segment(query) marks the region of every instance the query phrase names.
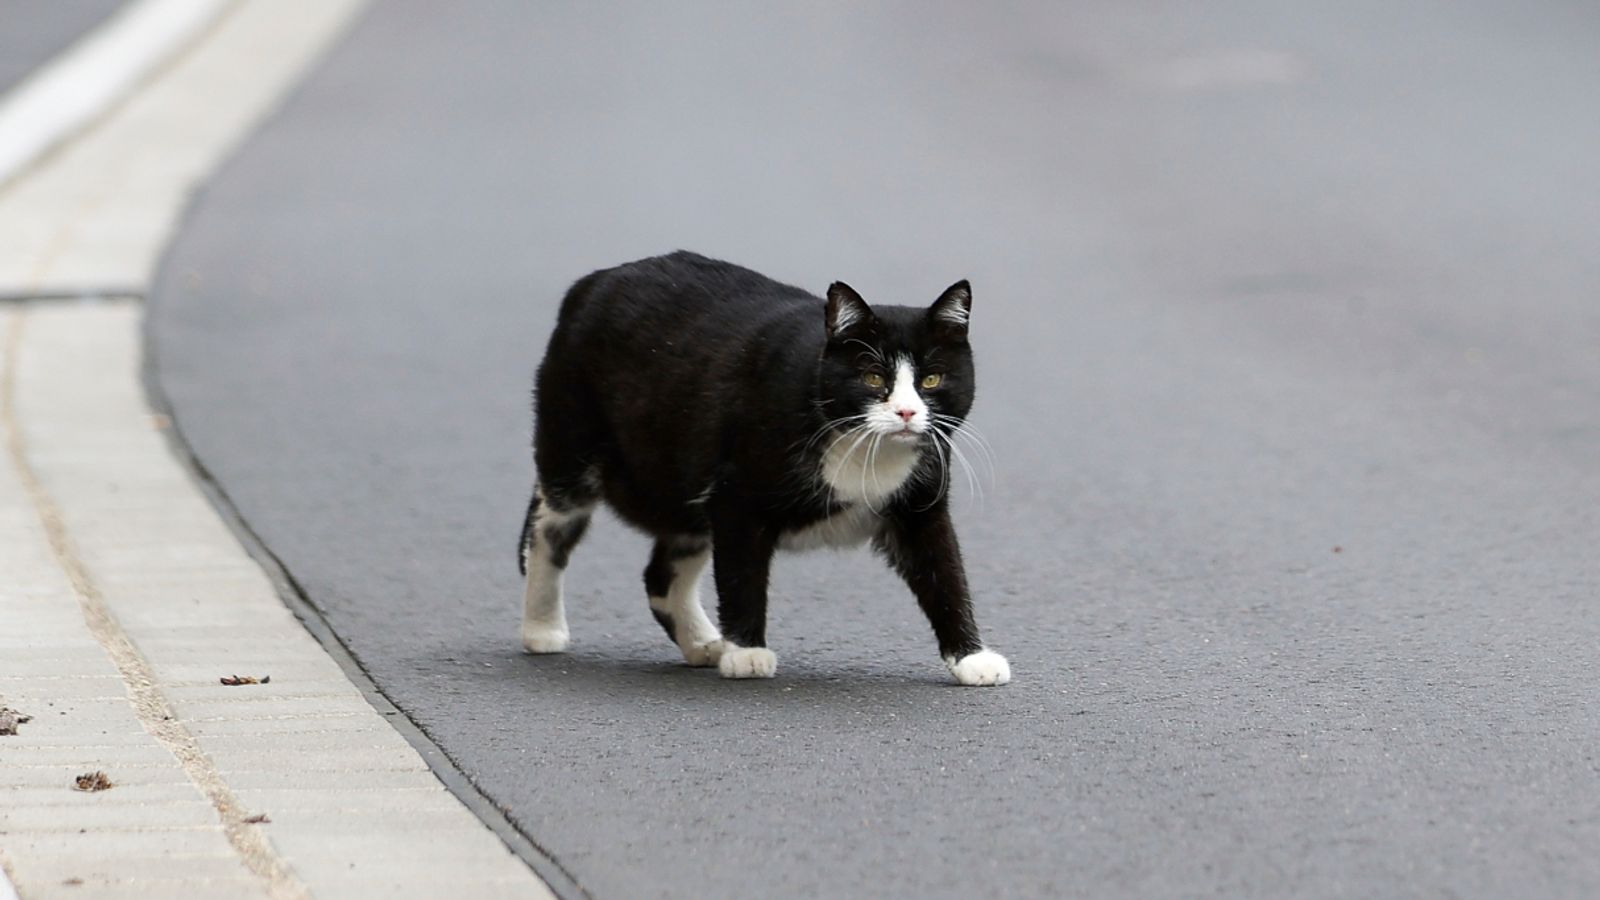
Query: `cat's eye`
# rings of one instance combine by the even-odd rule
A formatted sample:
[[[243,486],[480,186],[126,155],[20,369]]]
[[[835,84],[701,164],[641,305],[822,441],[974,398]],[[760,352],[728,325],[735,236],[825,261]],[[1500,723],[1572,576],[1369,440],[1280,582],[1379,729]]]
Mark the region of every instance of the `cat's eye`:
[[[925,389],[932,389],[938,387],[942,382],[942,374],[932,373],[923,377],[921,381],[921,387]]]
[[[875,389],[882,388],[885,384],[885,380],[882,374],[874,372],[867,372],[862,375],[862,381],[868,386]]]

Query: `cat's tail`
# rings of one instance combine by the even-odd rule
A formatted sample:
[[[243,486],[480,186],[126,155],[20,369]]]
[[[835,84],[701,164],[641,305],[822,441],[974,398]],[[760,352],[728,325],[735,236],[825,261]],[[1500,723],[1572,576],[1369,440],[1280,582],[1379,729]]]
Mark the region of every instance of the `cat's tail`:
[[[529,502],[521,535],[517,556],[519,572],[522,576],[526,576],[527,557],[530,547],[536,514],[540,504],[539,492],[535,490]]]

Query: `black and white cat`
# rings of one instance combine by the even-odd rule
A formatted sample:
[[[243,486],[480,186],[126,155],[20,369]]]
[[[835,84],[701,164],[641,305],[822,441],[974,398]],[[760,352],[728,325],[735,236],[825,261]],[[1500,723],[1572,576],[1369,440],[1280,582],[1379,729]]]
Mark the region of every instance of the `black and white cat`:
[[[741,267],[682,251],[596,272],[578,281],[567,294],[536,381],[534,445],[538,481],[525,521],[520,550],[526,581],[522,642],[533,653],[560,652],[570,640],[561,591],[562,572],[597,503],[604,499],[623,519],[657,539],[643,576],[651,610],[691,666],[717,665],[724,678],[772,677],[777,664],[765,638],[769,567],[776,550],[871,543],[906,580],[935,630],[941,655],[957,681],[967,685],[1005,684],[1010,678],[1008,661],[979,641],[958,542],[947,507],[951,436],[970,411],[976,386],[967,330],[972,296],[965,280],[950,287],[928,308],[869,306],[849,285],[833,283],[826,301]],[[720,631],[698,603],[697,582],[713,555]]]

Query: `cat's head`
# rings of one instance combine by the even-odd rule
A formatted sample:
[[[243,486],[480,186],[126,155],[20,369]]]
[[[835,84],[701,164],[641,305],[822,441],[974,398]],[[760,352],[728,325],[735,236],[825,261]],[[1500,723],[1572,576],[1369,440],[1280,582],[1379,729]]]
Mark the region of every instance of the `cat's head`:
[[[823,413],[840,432],[862,427],[865,434],[908,446],[932,441],[934,430],[947,433],[967,417],[975,395],[974,368],[967,336],[972,301],[970,285],[964,280],[953,285],[928,307],[881,306],[873,309],[848,285],[837,281],[828,290],[826,310],[827,341],[819,365],[819,391]]]

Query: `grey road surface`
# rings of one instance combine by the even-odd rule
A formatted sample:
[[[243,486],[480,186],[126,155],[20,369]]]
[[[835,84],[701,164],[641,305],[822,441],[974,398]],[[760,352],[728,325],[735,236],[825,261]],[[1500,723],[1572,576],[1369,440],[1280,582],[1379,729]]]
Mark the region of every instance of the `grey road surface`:
[[[121,0],[0,0],[0,95],[19,84],[23,79],[103,21],[122,4]]]
[[[386,692],[595,897],[1596,896],[1600,886],[1600,165],[1600,15],[1578,3],[848,4],[440,4],[381,3],[274,121],[249,143],[194,205],[153,297],[152,353],[192,448]],[[1015,683],[992,691],[951,687],[910,595],[868,554],[786,556],[775,569],[772,638],[781,666],[775,681],[730,683],[683,665],[645,609],[646,540],[602,519],[576,553],[568,581],[575,642],[569,655],[534,659],[519,653],[515,542],[530,481],[528,385],[563,289],[587,270],[680,247],[718,255],[817,290],[842,277],[875,302],[926,303],[955,278],[972,278],[980,390],[975,422],[994,450],[957,509],[985,635],[1013,661]]]

